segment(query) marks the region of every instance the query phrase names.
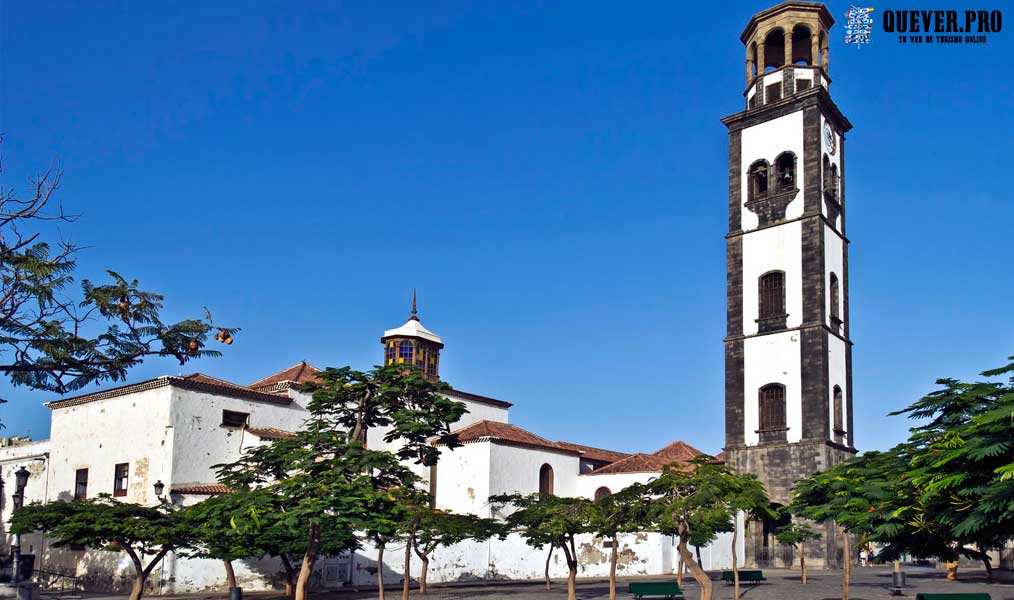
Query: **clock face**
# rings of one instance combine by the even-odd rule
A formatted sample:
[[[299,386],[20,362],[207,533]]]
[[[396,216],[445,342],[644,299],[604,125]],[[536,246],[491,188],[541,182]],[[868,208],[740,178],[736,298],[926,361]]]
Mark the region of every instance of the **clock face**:
[[[831,155],[834,155],[836,150],[836,138],[834,133],[832,129],[829,124],[825,123],[824,130],[825,145],[826,145]]]

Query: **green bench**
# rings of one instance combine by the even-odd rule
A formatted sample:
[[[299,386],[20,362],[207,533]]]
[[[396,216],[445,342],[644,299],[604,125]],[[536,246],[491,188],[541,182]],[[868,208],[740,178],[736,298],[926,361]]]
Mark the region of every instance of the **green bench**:
[[[664,597],[673,600],[682,600],[684,597],[677,583],[675,582],[632,582],[628,584],[628,593],[639,599],[646,597]]]
[[[920,593],[916,595],[916,600],[991,600],[990,594],[986,593]]]
[[[766,579],[761,570],[739,570],[739,581],[742,583],[759,583],[767,580]],[[735,579],[733,571],[723,571],[721,575],[721,580],[727,583],[734,583]]]

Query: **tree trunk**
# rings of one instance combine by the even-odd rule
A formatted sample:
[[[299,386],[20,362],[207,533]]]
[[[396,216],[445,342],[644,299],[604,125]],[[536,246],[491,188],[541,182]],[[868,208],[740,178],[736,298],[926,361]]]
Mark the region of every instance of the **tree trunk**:
[[[739,596],[739,581],[738,558],[737,549],[738,527],[738,520],[734,516],[732,544],[732,566],[734,585],[734,599],[738,600]]]
[[[426,583],[427,585],[427,576],[429,561],[428,556],[424,556],[421,560],[421,568],[419,585],[419,589],[421,594],[426,594],[427,592]]]
[[[551,581],[549,573],[550,567],[550,563],[551,559],[555,546],[551,544],[550,547],[545,564],[545,578],[546,590],[549,591],[551,590]]]
[[[699,546],[695,546],[695,557],[698,564],[703,568],[703,560],[702,560]]]
[[[289,598],[293,598],[295,590],[295,576],[294,569],[290,560],[286,554],[283,553],[279,555],[285,570],[286,581],[285,584],[285,595]]]
[[[377,572],[378,600],[385,600],[384,592],[383,571],[383,561],[385,546],[385,544],[379,544],[378,547]]]
[[[958,561],[948,561],[946,564],[946,576],[947,580],[952,581],[957,580]]]
[[[564,551],[568,569],[568,600],[577,600],[576,591],[576,580],[578,565],[573,536],[568,541],[561,546]]]
[[[143,594],[146,581],[151,572],[154,568],[164,557],[166,553],[170,550],[170,546],[163,546],[147,566],[144,566],[140,558],[133,548],[127,544],[120,542],[113,542],[111,546],[118,547],[122,549],[128,554],[135,569],[135,577],[129,597],[129,600],[140,600]]]
[[[851,549],[849,539],[849,535],[847,531],[842,528],[842,534],[844,553],[844,559],[845,559],[843,572],[842,595],[842,600],[849,600],[851,565]]]
[[[807,585],[807,570],[805,560],[805,542],[801,541],[799,545],[800,556],[801,574],[802,585]]]
[[[223,560],[224,565],[227,577],[227,585],[229,589],[237,587],[235,573],[232,562],[231,560]]]
[[[695,580],[701,589],[700,600],[712,600],[712,583],[708,575],[699,564],[695,562],[687,546],[685,531],[680,537],[680,541],[678,545],[678,550],[683,563],[688,565]]]
[[[308,591],[308,582],[313,569],[319,546],[320,531],[318,525],[311,525],[308,532],[307,546],[298,576],[296,584],[294,600],[306,600]]]
[[[683,583],[684,567],[684,560],[682,555],[679,555],[677,569],[677,583],[678,587],[682,588]]]
[[[618,541],[617,536],[613,535],[610,560],[609,585],[609,600],[616,600],[616,571],[618,556]]]
[[[410,591],[410,580],[411,558],[411,548],[412,544],[410,540],[406,542],[404,561],[402,596],[402,600],[408,600]]]
[[[147,578],[138,572],[135,577],[129,597],[129,600],[140,600],[143,593],[143,589]]]

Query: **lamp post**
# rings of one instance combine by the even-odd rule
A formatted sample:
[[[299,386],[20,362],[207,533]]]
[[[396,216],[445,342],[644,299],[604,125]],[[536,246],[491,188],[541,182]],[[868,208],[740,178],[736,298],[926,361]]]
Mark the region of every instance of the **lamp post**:
[[[165,484],[159,480],[153,484],[154,492],[157,498],[161,501],[164,490]]]
[[[16,485],[13,497],[13,509],[12,514],[23,507],[24,491],[31,473],[23,466],[19,470],[15,472]],[[20,533],[16,533],[14,539],[14,543],[12,547],[13,554],[12,577],[12,583],[17,584],[21,582],[21,544]]]

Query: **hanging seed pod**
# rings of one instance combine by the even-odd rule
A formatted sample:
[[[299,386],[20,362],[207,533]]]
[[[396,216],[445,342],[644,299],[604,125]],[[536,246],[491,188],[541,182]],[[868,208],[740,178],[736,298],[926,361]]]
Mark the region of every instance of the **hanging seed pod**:
[[[195,340],[190,340],[189,345],[188,343],[189,350],[193,352],[198,350],[199,346],[198,342]]]

